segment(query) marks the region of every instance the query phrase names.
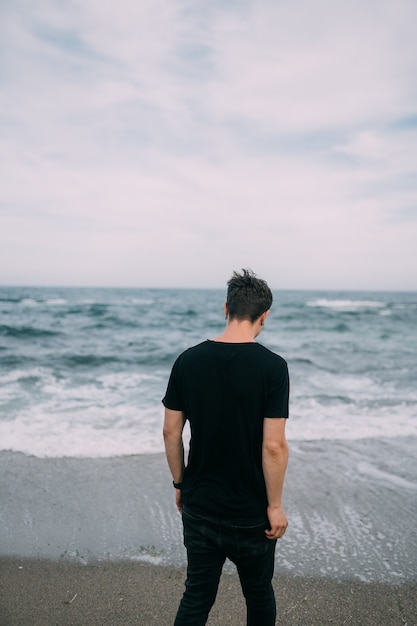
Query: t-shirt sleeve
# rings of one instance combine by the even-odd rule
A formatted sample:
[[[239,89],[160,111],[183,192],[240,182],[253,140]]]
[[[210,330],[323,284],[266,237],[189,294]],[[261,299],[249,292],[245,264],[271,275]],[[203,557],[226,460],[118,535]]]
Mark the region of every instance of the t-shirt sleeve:
[[[165,407],[173,410],[177,410],[182,411],[183,409],[178,377],[179,359],[177,359],[174,364],[170,375],[168,383],[166,392],[162,402]]]
[[[267,400],[264,417],[273,418],[288,418],[289,414],[289,376],[287,364],[283,359],[273,369],[270,385],[270,389]]]

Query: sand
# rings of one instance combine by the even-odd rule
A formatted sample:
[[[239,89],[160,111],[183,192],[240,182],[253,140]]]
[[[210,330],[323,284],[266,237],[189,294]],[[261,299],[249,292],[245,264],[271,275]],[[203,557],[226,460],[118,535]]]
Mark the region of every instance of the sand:
[[[142,563],[110,562],[85,565],[52,561],[3,559],[0,562],[0,625],[5,626],[159,626],[172,625],[183,589],[184,569]],[[417,584],[392,585],[283,576],[278,574],[274,579],[278,608],[277,625],[317,626],[321,625],[388,626],[411,626],[417,624]],[[223,574],[217,599],[209,618],[208,626],[243,626],[245,622],[245,608],[236,573]]]
[[[174,505],[174,491],[163,454],[105,459],[40,459],[13,452],[0,452],[0,626],[121,625],[171,625],[183,590],[185,561],[180,519]],[[278,542],[274,583],[278,604],[278,624],[324,626],[329,624],[363,626],[417,625],[417,488],[416,439],[398,439],[347,441],[290,442],[291,453],[285,491],[285,505],[290,524],[284,538]],[[245,607],[235,569],[230,563],[225,569],[215,607],[210,616],[208,625],[245,625]]]

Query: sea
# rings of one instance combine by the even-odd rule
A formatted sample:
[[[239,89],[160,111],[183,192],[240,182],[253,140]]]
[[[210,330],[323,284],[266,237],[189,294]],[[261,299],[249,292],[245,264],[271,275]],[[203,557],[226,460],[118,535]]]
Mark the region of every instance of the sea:
[[[80,457],[89,458],[143,455],[162,452],[163,399],[172,363],[184,349],[221,334],[225,323],[223,309],[225,290],[200,289],[0,287],[0,449],[43,458]],[[287,427],[288,441],[379,439],[417,436],[417,292],[280,291],[274,293],[274,304],[258,341],[287,360],[291,379],[290,416]]]

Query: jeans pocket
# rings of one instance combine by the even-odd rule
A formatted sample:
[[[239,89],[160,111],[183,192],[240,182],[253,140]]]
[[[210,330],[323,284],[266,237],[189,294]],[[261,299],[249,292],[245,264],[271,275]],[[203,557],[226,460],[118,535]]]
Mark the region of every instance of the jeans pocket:
[[[272,549],[274,549],[275,542],[268,539],[265,534],[265,525],[252,528],[235,528],[235,535],[236,547],[239,555],[243,557],[253,557],[265,555]]]
[[[183,528],[184,546],[188,549],[195,550],[203,546],[205,539],[205,533],[206,527],[205,522],[203,519],[188,515],[183,513]]]

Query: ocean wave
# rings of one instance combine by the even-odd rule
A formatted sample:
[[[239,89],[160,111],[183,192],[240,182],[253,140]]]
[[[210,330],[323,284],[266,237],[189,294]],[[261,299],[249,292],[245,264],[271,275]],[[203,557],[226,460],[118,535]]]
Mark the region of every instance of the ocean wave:
[[[100,321],[83,327],[83,330],[100,329],[98,330],[105,329],[112,327],[125,328],[129,329],[134,328],[141,328],[141,324],[135,320],[131,320],[121,319],[120,317],[112,316],[100,317]]]
[[[31,307],[36,306],[40,303],[35,299],[31,298],[24,298],[20,301],[20,305],[22,306],[26,306]]]
[[[124,362],[126,359],[122,359],[115,355],[106,355],[102,356],[94,354],[75,354],[71,355],[64,355],[59,361],[71,367],[77,366],[88,367],[98,367],[112,363],[117,363]]]
[[[337,394],[316,394],[315,396],[311,396],[310,400],[313,400],[319,404],[323,406],[348,405],[347,404],[355,405],[354,399],[350,396]],[[308,401],[308,398],[304,399]]]
[[[40,305],[53,306],[64,306],[68,304],[68,300],[61,298],[55,298],[39,299],[27,297],[0,297],[0,302],[15,304],[18,304],[24,307],[26,306],[31,307]]]
[[[155,303],[155,299],[145,298],[132,298],[129,300],[129,304],[142,307],[143,306],[149,307]]]
[[[61,298],[52,298],[44,301],[45,304],[49,306],[64,306],[68,304],[68,300]]]
[[[85,312],[86,315],[93,317],[100,317],[106,314],[108,310],[108,304],[100,303],[94,303],[89,306]]]
[[[350,328],[347,324],[343,323],[340,323],[335,326],[334,326],[332,330],[341,333],[350,332]]]
[[[52,370],[38,366],[22,368],[16,367],[12,370],[0,376],[0,386],[2,386],[29,381],[42,381],[45,383],[55,379]]]
[[[25,288],[1,289],[0,324],[1,363],[0,380],[0,422],[8,422],[0,431],[0,446],[41,455],[115,456],[160,450],[163,409],[161,402],[173,362],[182,350],[220,333],[224,326],[222,312],[223,294],[206,291]],[[417,348],[415,333],[416,294],[341,292],[285,292],[277,299],[259,342],[283,356],[289,364],[291,380],[291,401],[288,431],[290,439],[326,439],[413,435],[417,428],[415,380],[415,356]]]
[[[16,351],[3,354],[1,358],[1,363],[5,371],[9,370],[13,370],[16,368],[22,368],[34,366],[39,362],[38,356],[33,354],[29,356],[27,355],[18,354]]]
[[[77,407],[61,402],[59,408],[45,412],[45,407],[32,407],[12,420],[0,421],[0,449],[9,450],[39,457],[60,458],[65,457],[98,458],[160,453],[164,451],[162,433],[162,412],[159,406],[144,409],[134,405],[104,406],[85,406],[81,412]],[[318,402],[316,398],[311,398],[309,404],[293,402],[287,426],[288,442],[307,441],[358,440],[372,438],[417,437],[417,423],[402,412],[402,417],[398,416],[393,420],[391,407],[385,413],[365,414],[343,399],[333,398],[332,402]],[[187,449],[189,441],[189,428],[187,422],[184,440]]]
[[[77,411],[53,412],[46,416],[43,412],[33,410],[11,422],[0,421],[0,433],[1,449],[13,451],[45,458],[77,457],[82,458],[98,458],[163,452],[162,430],[159,426],[160,413],[156,411],[141,411],[135,406],[124,406],[107,408],[93,407],[85,409],[83,419]],[[150,428],[150,423],[156,423],[159,427]],[[143,423],[147,423],[147,428],[143,428]]]
[[[21,298],[19,297],[0,297],[0,302],[16,304],[21,302]]]
[[[190,309],[185,310],[181,311],[182,310],[175,309],[171,311],[171,315],[181,317],[194,317],[198,315],[198,312],[195,310],[190,308]]]
[[[331,369],[322,365],[320,365],[315,361],[311,359],[302,357],[296,357],[292,358],[288,358],[288,362],[292,369],[294,367],[298,369],[298,366],[307,366],[307,367],[327,372],[332,373]]]
[[[306,306],[320,308],[328,308],[341,311],[350,311],[355,312],[361,309],[368,309],[381,308],[386,306],[385,302],[370,300],[334,299],[320,298],[315,300],[307,301]]]
[[[110,304],[106,303],[98,302],[91,300],[68,301],[64,304],[63,300],[56,299],[55,304],[50,303],[51,308],[57,307],[62,316],[70,315],[71,316],[78,315],[88,317],[101,317],[107,314]]]
[[[0,325],[0,335],[13,337],[16,338],[27,339],[45,337],[52,337],[57,336],[62,333],[58,331],[54,331],[28,326],[18,326]]]

